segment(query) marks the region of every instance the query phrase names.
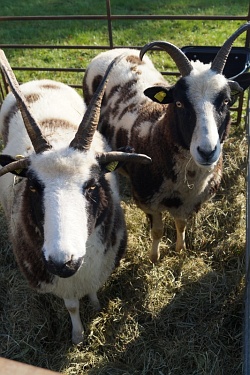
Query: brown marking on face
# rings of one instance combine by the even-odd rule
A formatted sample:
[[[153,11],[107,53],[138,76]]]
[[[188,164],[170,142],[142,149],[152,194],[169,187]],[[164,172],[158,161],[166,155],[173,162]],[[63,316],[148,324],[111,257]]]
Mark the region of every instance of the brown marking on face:
[[[15,117],[16,113],[17,115],[18,109],[16,102],[11,106],[11,107],[7,114],[4,118],[3,120],[3,124],[2,137],[4,145],[6,145],[8,141],[9,127],[10,122],[14,115]]]
[[[15,232],[11,239],[13,245],[13,249],[16,260],[22,272],[27,279],[31,287],[38,289],[40,288],[41,283],[51,283],[54,277],[47,271],[44,260],[42,251],[43,237],[37,230],[36,224],[34,222],[31,209],[30,208],[30,203],[29,196],[30,192],[27,184],[24,184],[23,188],[18,191],[15,204],[17,204],[16,211],[20,213],[19,219],[22,220],[22,226],[15,226]],[[22,205],[18,205],[18,199],[21,199]]]
[[[31,94],[25,95],[25,97],[28,103],[33,103],[39,100],[40,99],[40,95],[36,93]]]

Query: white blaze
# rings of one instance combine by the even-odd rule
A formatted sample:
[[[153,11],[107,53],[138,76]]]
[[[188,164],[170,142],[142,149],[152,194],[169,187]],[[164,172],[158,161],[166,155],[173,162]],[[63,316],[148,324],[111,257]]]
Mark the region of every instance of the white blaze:
[[[86,251],[86,242],[88,237],[87,228],[86,201],[83,196],[81,189],[72,189],[69,183],[69,188],[60,186],[53,191],[46,192],[47,189],[45,189],[44,201],[45,205],[44,242],[44,255],[47,261],[51,257],[55,262],[64,263],[84,256]]]
[[[194,108],[196,115],[196,124],[191,141],[190,150],[195,162],[200,166],[204,161],[198,150],[201,150],[208,153],[215,150],[212,160],[212,164],[208,167],[214,166],[217,162],[221,153],[221,147],[215,115],[214,106],[214,101],[219,92],[226,86],[227,82],[225,77],[211,70],[209,65],[205,65],[198,61],[193,64],[194,68],[190,75],[186,77],[186,79],[188,86],[188,97]]]
[[[36,172],[38,177],[44,185],[44,244],[43,248],[45,259],[58,263],[65,263],[71,260],[77,260],[85,255],[86,251],[86,244],[88,237],[88,220],[87,201],[83,191],[83,185],[89,180],[92,166],[97,164],[94,155],[91,151],[84,153],[78,151],[71,148],[68,148],[56,151],[49,151],[42,154],[33,155],[32,166]]]

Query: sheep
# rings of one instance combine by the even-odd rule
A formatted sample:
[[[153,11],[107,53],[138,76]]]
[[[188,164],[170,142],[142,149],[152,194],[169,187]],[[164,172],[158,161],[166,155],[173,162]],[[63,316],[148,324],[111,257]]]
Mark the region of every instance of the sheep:
[[[100,53],[88,65],[83,81],[85,103],[89,102],[110,61],[122,53],[126,55],[113,70],[108,82],[101,109],[101,115],[98,129],[103,133],[114,150],[126,144],[134,148],[136,152],[143,152],[152,158],[152,164],[139,168],[135,165],[127,164],[122,171],[130,178],[133,197],[137,206],[145,212],[150,221],[151,227],[152,247],[149,255],[152,262],[158,261],[160,256],[159,244],[163,235],[162,212],[167,210],[174,218],[177,235],[176,244],[176,252],[184,252],[186,248],[185,232],[188,219],[201,208],[202,204],[215,194],[221,182],[222,170],[222,153],[223,143],[228,136],[230,125],[230,114],[229,107],[236,101],[238,94],[247,88],[250,82],[248,72],[232,80],[227,79],[222,73],[234,40],[243,32],[250,28],[250,23],[241,26],[224,44],[211,64],[190,61],[179,48],[168,42],[161,41],[149,43],[139,51],[131,49],[116,49]],[[144,53],[153,47],[159,47],[167,52],[175,62],[181,74],[176,83],[171,87],[154,66],[152,62]]]
[[[70,316],[72,324],[72,342],[76,344],[82,342],[84,338],[83,327],[79,312],[79,299],[87,294],[95,308],[100,308],[97,292],[105,282],[124,254],[127,241],[127,235],[124,217],[121,206],[116,177],[111,172],[127,161],[146,163],[151,161],[147,156],[135,154],[129,149],[117,152],[111,152],[104,138],[96,129],[99,117],[101,100],[109,73],[116,62],[112,62],[92,101],[86,110],[82,97],[73,89],[62,83],[50,80],[30,81],[19,86],[3,51],[0,51],[0,61],[2,70],[12,92],[8,94],[2,105],[0,116],[0,129],[4,143],[4,149],[0,157],[0,201],[5,213],[9,228],[9,234],[17,264],[31,286],[40,293],[51,293],[63,299]]]

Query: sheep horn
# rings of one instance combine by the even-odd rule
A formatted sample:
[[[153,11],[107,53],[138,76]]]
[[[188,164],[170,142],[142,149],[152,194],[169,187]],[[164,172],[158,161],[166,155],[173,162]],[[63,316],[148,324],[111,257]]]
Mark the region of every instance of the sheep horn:
[[[0,169],[0,176],[2,176],[7,173],[9,172],[18,171],[19,169],[23,169],[28,167],[29,165],[29,160],[26,156],[26,158],[21,158],[23,159],[16,160],[6,165]]]
[[[1,68],[10,87],[12,92],[16,99],[18,107],[22,115],[23,120],[28,134],[33,146],[36,153],[40,153],[52,147],[48,143],[44,138],[38,125],[30,112],[29,108],[24,95],[21,91],[18,83],[13,71],[12,70],[3,50],[0,50],[0,60]]]
[[[83,151],[87,151],[91,144],[93,137],[95,131],[98,125],[102,100],[108,79],[108,77],[113,67],[118,61],[122,59],[124,55],[123,54],[113,59],[108,67],[101,81],[90,102],[82,120],[76,133],[74,139],[70,142],[70,147]]]
[[[130,153],[116,151],[113,151],[109,152],[103,153],[97,156],[98,161],[101,163],[106,163],[110,162],[115,161],[137,162],[143,164],[148,164],[152,162],[151,158],[148,156],[144,154]]]
[[[214,59],[211,65],[211,69],[219,74],[222,74],[225,65],[229,54],[231,50],[232,46],[233,43],[238,36],[250,28],[250,22],[248,22],[239,27],[225,42],[220,49]]]
[[[193,69],[192,65],[188,58],[186,56],[179,48],[172,44],[168,42],[162,41],[155,41],[145,45],[141,50],[140,53],[140,59],[142,60],[143,57],[146,52],[150,49],[155,46],[159,47],[164,50],[169,54],[176,64],[182,76],[184,77],[190,74],[190,73]]]

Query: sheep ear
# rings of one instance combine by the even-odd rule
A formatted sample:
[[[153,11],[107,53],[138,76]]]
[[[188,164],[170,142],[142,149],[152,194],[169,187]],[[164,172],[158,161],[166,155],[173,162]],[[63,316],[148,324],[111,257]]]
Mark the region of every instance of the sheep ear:
[[[146,89],[144,92],[145,95],[155,102],[162,104],[166,104],[174,102],[173,101],[173,94],[172,96],[173,91],[173,87],[154,86]]]
[[[240,94],[241,93],[243,92],[243,88],[240,86],[238,82],[232,80],[228,80],[228,82],[230,89],[231,92],[230,97],[231,95],[230,106],[231,106],[235,103],[238,98]]]
[[[15,158],[9,155],[2,154],[1,156],[0,154],[0,164],[2,167],[6,167],[6,166],[15,162],[19,160],[20,158],[21,157],[17,157]],[[13,170],[12,169],[8,171],[18,176],[22,177],[26,177],[27,173],[27,168],[22,168],[17,167],[17,169]]]

